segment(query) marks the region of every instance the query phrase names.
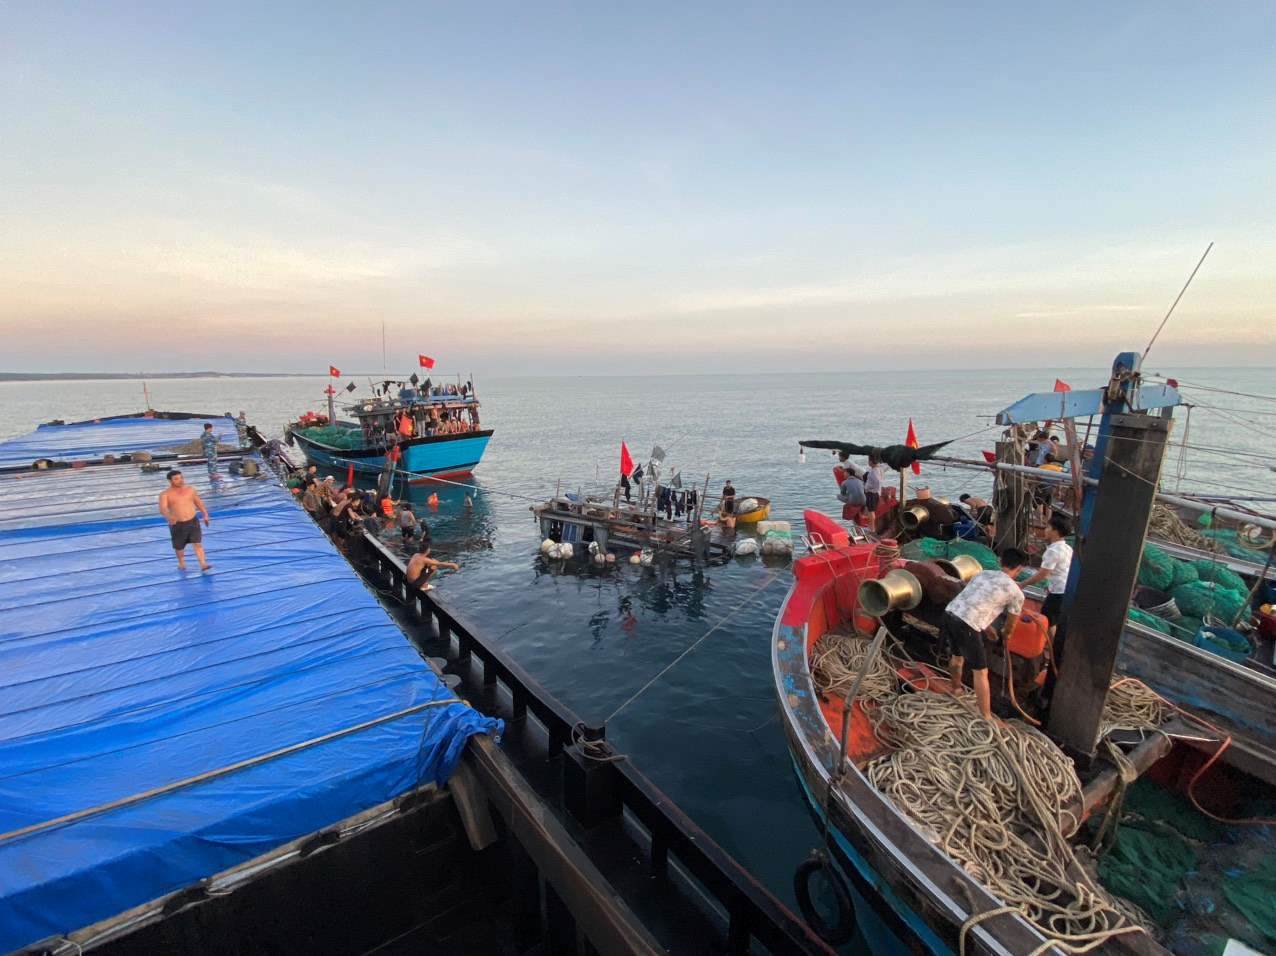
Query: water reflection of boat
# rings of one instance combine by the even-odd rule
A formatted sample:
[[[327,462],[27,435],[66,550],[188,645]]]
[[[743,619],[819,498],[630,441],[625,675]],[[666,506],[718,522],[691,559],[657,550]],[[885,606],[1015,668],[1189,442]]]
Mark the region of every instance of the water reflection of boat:
[[[1139,953],[1190,952],[1204,933],[1231,935],[1251,946],[1265,945],[1254,923],[1275,916],[1276,901],[1266,890],[1256,911],[1242,909],[1231,891],[1260,878],[1253,853],[1271,837],[1269,831],[1246,841],[1207,818],[1254,815],[1276,792],[1276,758],[1269,729],[1274,698],[1270,679],[1177,641],[1197,669],[1189,687],[1174,679],[1177,659],[1158,660],[1157,643],[1122,625],[1142,543],[1166,430],[1164,421],[1141,411],[1173,406],[1176,395],[1153,395],[1141,405],[1135,363],[1119,362],[1103,398],[1104,432],[1086,517],[1108,516],[1082,525],[1090,558],[1074,562],[1064,607],[1074,620],[1050,706],[1039,691],[1049,660],[1046,630],[1031,598],[1008,639],[988,652],[995,704],[1024,721],[988,722],[944,690],[950,683],[935,636],[948,599],[964,587],[964,577],[934,561],[900,562],[893,545],[808,511],[807,534],[822,544],[795,564],[795,581],[774,623],[771,661],[782,720],[802,789],[828,837],[821,853],[799,871],[798,896],[809,916],[832,938],[857,920],[871,951],[1038,953],[1059,949]],[[1199,839],[1177,864],[1129,865],[1124,884],[1103,864],[1138,835],[1186,848],[1185,834],[1211,827],[1211,840]],[[1174,804],[1174,822],[1130,835],[1121,811],[1150,787]],[[851,884],[859,896],[838,888],[840,921],[813,910],[810,888],[814,872]],[[1166,907],[1162,926],[1115,894],[1155,907],[1154,884],[1169,894],[1209,896],[1209,907]],[[952,798],[952,811],[935,819],[936,794]],[[982,742],[962,753],[958,733]],[[1103,860],[1095,874],[1082,843]],[[1249,711],[1250,723],[1218,718]]]
[[[368,399],[344,405],[354,420],[338,420],[331,393],[328,416],[308,413],[286,427],[286,440],[301,447],[311,463],[330,468],[352,467],[357,473],[376,474],[383,471],[390,460],[399,471],[411,474],[409,480],[462,477],[470,474],[479,463],[494,430],[481,428],[480,404],[469,382],[456,386],[432,386],[428,379],[425,384],[387,382]]]

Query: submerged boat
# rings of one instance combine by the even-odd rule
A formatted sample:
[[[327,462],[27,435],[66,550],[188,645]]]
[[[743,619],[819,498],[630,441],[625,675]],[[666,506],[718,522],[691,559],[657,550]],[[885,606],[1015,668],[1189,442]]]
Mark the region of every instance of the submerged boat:
[[[1006,721],[983,721],[966,695],[954,695],[936,638],[944,607],[977,569],[960,560],[905,561],[894,542],[809,510],[804,517],[813,552],[795,561],[793,585],[776,618],[771,649],[775,690],[797,777],[826,839],[796,880],[804,915],[832,942],[856,925],[873,952],[1037,954],[1062,951],[1181,953],[1271,951],[1276,904],[1276,868],[1270,863],[1271,820],[1254,819],[1276,794],[1276,758],[1271,731],[1276,696],[1268,676],[1139,625],[1124,625],[1160,462],[1135,441],[1099,442],[1096,491],[1087,494],[1081,534],[1087,549],[1074,566],[1065,603],[1070,640],[1050,701],[1043,688],[1053,664],[1048,628],[1031,593],[1008,641],[987,645],[994,706]],[[1141,410],[1173,407],[1174,395],[1160,393],[1138,402],[1137,358],[1126,353],[1103,394],[1104,436],[1130,439],[1134,428],[1164,437],[1165,422]],[[836,904],[831,916],[814,891],[817,874],[827,882]],[[1144,482],[1125,481],[1136,466]]]
[[[301,448],[310,463],[337,470],[350,468],[364,475],[380,474],[391,467],[410,482],[463,477],[471,474],[481,460],[494,430],[482,428],[479,402],[471,382],[440,386],[427,381],[419,387],[417,382],[386,382],[368,399],[344,405],[351,419],[338,419],[330,387],[328,415],[308,413],[286,427],[285,439]]]

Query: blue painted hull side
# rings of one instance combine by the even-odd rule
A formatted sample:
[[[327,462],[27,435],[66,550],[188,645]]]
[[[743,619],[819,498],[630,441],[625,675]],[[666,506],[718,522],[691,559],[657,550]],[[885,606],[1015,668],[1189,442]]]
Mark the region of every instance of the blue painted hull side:
[[[472,471],[479,463],[487,447],[489,435],[409,446],[405,449],[398,469],[420,475],[464,474]],[[356,472],[364,474],[378,474],[385,468],[386,459],[381,455],[347,459],[340,450],[330,451],[308,442],[299,441],[311,463],[336,469],[345,468],[353,461]]]
[[[832,855],[833,861],[840,868],[848,862],[868,884],[875,888],[886,905],[890,906],[935,956],[953,956],[953,950],[944,944],[925,921],[900,901],[895,893],[848,841],[834,828],[831,833],[838,852]],[[869,951],[873,953],[900,953],[910,951],[910,947],[883,921],[859,892],[855,881],[847,877],[845,881],[855,904],[858,932],[869,945]],[[823,825],[823,807],[808,787],[795,760],[794,770],[804,795],[819,824]]]

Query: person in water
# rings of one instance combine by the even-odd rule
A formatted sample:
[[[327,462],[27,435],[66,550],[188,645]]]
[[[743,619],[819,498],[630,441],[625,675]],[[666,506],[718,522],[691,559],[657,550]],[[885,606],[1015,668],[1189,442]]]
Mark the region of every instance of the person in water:
[[[1015,579],[1027,561],[1026,554],[1015,548],[1005,548],[1000,557],[1000,570],[985,570],[976,575],[947,606],[941,622],[941,648],[949,652],[951,689],[955,695],[962,689],[965,663],[969,662],[972,672],[972,684],[980,712],[985,719],[991,719],[991,702],[984,634],[1004,612],[1003,641],[1010,639],[1024,605],[1024,595]]]
[[[194,487],[185,485],[182,472],[176,468],[167,472],[169,486],[159,495],[159,511],[168,522],[172,546],[176,554],[177,563],[180,570],[185,570],[185,549],[188,544],[192,546],[202,571],[209,571],[213,565],[207,561],[202,544],[202,531],[200,527],[198,514],[202,514],[204,526],[209,526],[210,518],[208,510]]]
[[[442,568],[459,571],[460,567],[455,563],[436,560],[430,556],[431,544],[427,538],[418,546],[418,550],[409,561],[405,573],[405,582],[408,588],[423,591],[429,591],[434,589],[434,585],[429,583],[430,579]]]
[[[416,532],[418,522],[412,508],[411,504],[404,501],[398,514],[398,524],[404,541],[410,540]]]

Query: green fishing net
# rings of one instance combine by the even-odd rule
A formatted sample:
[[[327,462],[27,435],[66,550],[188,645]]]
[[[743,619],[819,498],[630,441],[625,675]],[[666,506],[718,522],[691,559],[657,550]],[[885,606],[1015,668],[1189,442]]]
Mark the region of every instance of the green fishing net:
[[[1208,581],[1189,582],[1176,588],[1172,592],[1175,603],[1184,615],[1203,618],[1208,615],[1230,625],[1245,605],[1247,596],[1243,591],[1235,591]]]
[[[1169,622],[1162,618],[1135,607],[1130,607],[1127,616],[1129,620],[1167,634],[1171,633]]]
[[[1162,549],[1154,545],[1147,544],[1144,548],[1138,574],[1138,583],[1147,586],[1163,591],[1167,591],[1171,589],[1174,576],[1174,560]]]
[[[1179,619],[1168,621],[1170,634],[1189,643],[1193,642],[1195,636],[1203,625],[1203,621],[1199,618],[1183,614]]]
[[[1243,579],[1231,569],[1207,559],[1198,559],[1192,563],[1200,580],[1215,583],[1230,590],[1244,593],[1248,590]]]
[[[362,436],[360,430],[329,425],[298,429],[296,433],[313,441],[333,447],[344,449],[352,449],[362,446]]]
[[[1173,565],[1171,589],[1200,579],[1200,575],[1195,565],[1191,562],[1180,560],[1174,560]]]
[[[985,570],[996,570],[999,566],[998,556],[989,548],[976,542],[962,540],[944,541],[932,538],[922,538],[907,542],[900,548],[902,558],[909,560],[922,561],[953,558],[959,555],[965,555],[975,558]]]
[[[1222,887],[1225,897],[1248,922],[1251,927],[1269,941],[1276,942],[1276,857],[1271,856],[1250,868],[1238,868],[1237,872],[1229,873]]]

